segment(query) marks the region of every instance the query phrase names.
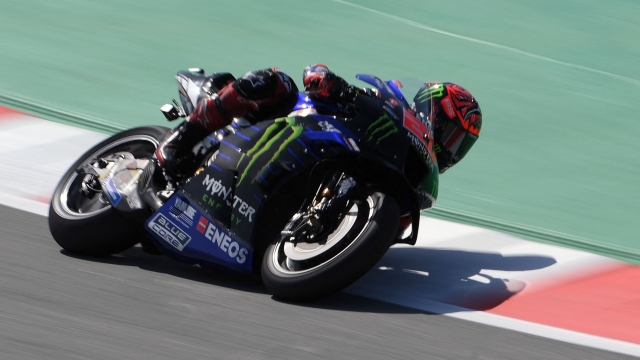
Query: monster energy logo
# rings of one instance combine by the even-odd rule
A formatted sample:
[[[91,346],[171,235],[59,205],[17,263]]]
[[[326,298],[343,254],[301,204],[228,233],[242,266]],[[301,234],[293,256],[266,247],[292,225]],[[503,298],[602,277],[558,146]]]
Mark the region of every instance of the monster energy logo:
[[[367,129],[365,136],[368,136],[367,142],[377,141],[374,143],[377,145],[383,140],[391,135],[399,132],[394,121],[386,114],[381,117],[370,125]]]
[[[423,90],[419,93],[418,94],[416,98],[417,101],[423,101],[428,100],[433,97],[443,97],[444,87],[442,84],[437,84]]]
[[[302,125],[294,125],[295,121],[295,118],[281,118],[275,120],[273,124],[268,127],[262,136],[249,151],[245,154],[252,157],[252,158],[239,179],[238,185],[241,183],[250,170],[263,154],[267,152],[277,143],[288,135],[284,141],[280,145],[278,149],[271,158],[264,166],[263,169],[272,161],[278,158],[282,152],[286,149],[288,145],[297,139],[302,133],[304,129]],[[288,129],[292,129],[292,132],[286,131]]]

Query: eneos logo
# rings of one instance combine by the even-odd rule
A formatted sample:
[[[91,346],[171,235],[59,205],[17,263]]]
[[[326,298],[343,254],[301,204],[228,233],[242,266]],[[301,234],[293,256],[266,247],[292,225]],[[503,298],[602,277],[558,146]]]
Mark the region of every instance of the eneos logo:
[[[206,238],[215,244],[231,258],[235,260],[238,264],[242,264],[246,261],[249,250],[235,241],[225,232],[221,230],[202,216],[201,217],[198,222],[197,229],[200,233],[204,234]]]

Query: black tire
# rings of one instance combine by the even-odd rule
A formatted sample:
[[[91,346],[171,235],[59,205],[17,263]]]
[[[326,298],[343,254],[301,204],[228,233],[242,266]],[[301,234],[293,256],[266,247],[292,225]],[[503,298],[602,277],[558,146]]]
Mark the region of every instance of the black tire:
[[[105,256],[121,252],[131,247],[140,241],[140,236],[144,236],[142,224],[124,217],[110,205],[106,205],[99,200],[99,196],[95,196],[91,199],[84,196],[78,192],[82,179],[76,174],[76,170],[93,159],[120,151],[126,151],[131,153],[137,158],[148,158],[152,156],[160,140],[169,129],[158,126],[147,126],[130,129],[112,136],[98,144],[83,154],[80,158],[64,175],[57,186],[52,197],[49,213],[49,227],[54,240],[64,249],[74,254],[92,256]]]
[[[329,236],[324,237],[325,244],[314,249],[301,249],[297,253],[295,247],[301,245],[293,245],[282,237],[268,247],[264,255],[261,270],[263,282],[268,290],[277,298],[290,301],[310,301],[319,299],[339,291],[356,281],[368,271],[381,259],[393,242],[399,226],[399,207],[392,197],[379,192],[370,192],[365,199],[349,203],[350,212]]]

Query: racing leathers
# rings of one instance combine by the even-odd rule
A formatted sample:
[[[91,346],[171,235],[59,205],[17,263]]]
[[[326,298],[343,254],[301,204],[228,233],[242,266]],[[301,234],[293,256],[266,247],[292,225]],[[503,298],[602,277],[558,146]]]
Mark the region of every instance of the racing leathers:
[[[192,114],[180,125],[168,133],[160,143],[155,154],[159,163],[169,177],[180,177],[181,171],[189,161],[194,146],[208,135],[230,124],[234,118],[243,117],[255,122],[285,116],[289,114],[297,102],[298,96],[298,89],[291,77],[275,67],[249,72],[228,84],[215,94],[200,101]],[[353,109],[346,104],[360,91],[330,71],[323,65],[318,64],[305,67],[304,76],[305,89],[309,95],[317,99],[335,103],[337,108],[343,110],[345,117]]]

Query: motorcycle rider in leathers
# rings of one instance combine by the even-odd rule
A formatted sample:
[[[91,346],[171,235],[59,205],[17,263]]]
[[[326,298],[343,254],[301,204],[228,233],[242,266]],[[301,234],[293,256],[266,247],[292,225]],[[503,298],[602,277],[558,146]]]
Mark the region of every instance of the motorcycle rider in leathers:
[[[200,101],[193,113],[180,125],[168,133],[160,143],[155,154],[159,163],[169,177],[180,177],[182,171],[189,160],[194,146],[208,135],[230,124],[234,118],[244,117],[253,122],[287,116],[297,103],[298,89],[294,81],[277,67],[249,72],[228,84],[215,94]],[[418,92],[427,91],[433,96],[433,126],[436,156],[440,173],[459,162],[465,155],[478,138],[482,122],[482,116],[478,103],[468,91],[453,83],[426,82]],[[377,96],[374,90],[356,88],[321,64],[306,66],[303,73],[303,83],[307,94],[315,100],[330,103],[338,109],[339,115],[346,118],[354,116],[356,111],[353,101],[357,95]]]

